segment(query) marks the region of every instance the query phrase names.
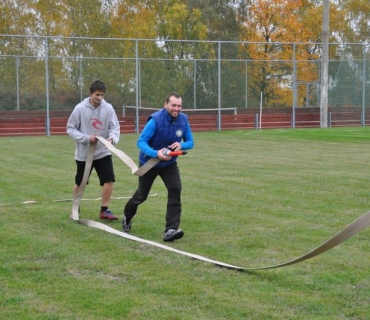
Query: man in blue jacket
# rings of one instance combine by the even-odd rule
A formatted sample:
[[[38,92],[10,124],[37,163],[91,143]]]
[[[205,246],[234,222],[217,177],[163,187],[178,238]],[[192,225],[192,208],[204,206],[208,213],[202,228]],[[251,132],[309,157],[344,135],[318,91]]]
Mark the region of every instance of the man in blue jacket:
[[[182,99],[180,95],[176,93],[171,93],[165,98],[164,108],[152,114],[149,118],[136,144],[140,150],[139,161],[140,166],[144,165],[150,158],[157,158],[161,160],[158,164],[141,177],[139,177],[138,186],[137,190],[125,206],[122,224],[124,232],[128,232],[131,230],[132,220],[136,213],[139,205],[145,201],[156,178],[160,176],[166,187],[168,192],[166,216],[166,224],[163,237],[163,241],[171,241],[182,238],[184,234],[183,230],[179,229],[181,214],[181,193],[182,187],[180,175],[177,163],[177,156],[169,156],[165,154],[170,150],[172,151],[187,150],[193,148],[194,144],[193,136],[187,116],[181,113],[182,103]]]

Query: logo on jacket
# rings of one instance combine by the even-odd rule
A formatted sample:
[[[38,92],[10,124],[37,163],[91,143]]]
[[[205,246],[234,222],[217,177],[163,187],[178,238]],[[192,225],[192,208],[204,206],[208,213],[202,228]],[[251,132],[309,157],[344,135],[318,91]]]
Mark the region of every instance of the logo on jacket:
[[[181,131],[180,129],[176,131],[176,136],[178,137],[182,137],[183,135],[182,129]]]
[[[95,118],[91,118],[92,124],[93,127],[98,130],[102,130],[103,129],[103,125],[101,121],[99,119]]]

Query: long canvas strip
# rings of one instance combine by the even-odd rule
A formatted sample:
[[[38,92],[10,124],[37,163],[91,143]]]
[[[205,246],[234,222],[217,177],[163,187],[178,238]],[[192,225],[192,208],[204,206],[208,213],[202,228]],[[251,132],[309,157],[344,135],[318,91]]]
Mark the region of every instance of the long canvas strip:
[[[99,136],[96,138],[103,143],[109,150],[120,158],[131,170],[132,174],[134,174],[138,176],[142,176],[143,175],[160,161],[160,159],[154,158],[152,158],[139,168],[137,166],[133,160],[127,155],[122,151],[113,146],[110,142],[103,138]]]
[[[90,146],[85,165],[85,168],[83,178],[81,183],[75,195],[74,194],[72,209],[72,216],[73,220],[79,220],[79,207],[83,192],[87,184],[87,183],[91,169],[93,158],[97,143],[91,143]]]
[[[73,199],[55,199],[57,200],[41,201],[41,202],[33,200],[27,200],[22,202],[16,203],[12,203],[0,204],[0,206],[20,205],[37,204],[60,203],[58,202],[72,202],[75,200]],[[110,199],[116,200],[129,199],[132,197],[130,196],[121,196],[119,197],[111,197]],[[103,199],[100,197],[98,198],[82,198],[81,201],[98,201]],[[148,197],[153,197],[159,195],[156,193],[152,194],[149,194]]]
[[[138,176],[142,176],[148,171],[152,168],[159,162],[160,162],[160,159],[155,158],[151,158],[142,166],[137,170],[134,174]]]
[[[347,240],[370,225],[370,211],[369,211],[344,229],[315,249],[306,254],[299,257],[293,260],[283,263],[271,266],[263,267],[242,267],[229,264],[219,261],[207,258],[206,257],[179,250],[171,247],[160,244],[156,242],[139,238],[117,230],[104,224],[95,221],[87,220],[79,220],[79,222],[87,226],[103,230],[109,233],[117,235],[124,238],[154,246],[166,250],[170,251],[202,261],[214,264],[223,267],[240,271],[244,271],[263,270],[277,268],[292,265],[317,256]]]
[[[153,241],[147,240],[134,236],[128,234],[117,230],[113,228],[102,223],[90,220],[86,220],[81,219],[78,222],[87,226],[103,230],[109,233],[117,235],[124,238],[154,246],[162,249],[170,251],[199,260],[206,262],[212,263],[220,266],[232,269],[242,270],[243,268],[207,258],[205,257],[183,251],[167,246],[161,244]]]
[[[79,189],[74,198],[72,211],[73,219],[87,226],[103,230],[110,233],[135,241],[141,242],[147,244],[163,249],[187,256],[195,259],[231,269],[242,271],[260,270],[278,268],[295,264],[317,256],[325,252],[347,240],[361,231],[370,225],[370,211],[366,213],[328,240],[313,250],[299,257],[284,263],[265,267],[241,267],[232,265],[215,260],[210,259],[199,255],[193,254],[183,251],[151,241],[139,238],[119,231],[104,224],[90,220],[79,220],[78,213],[78,207],[82,197],[82,194],[86,186],[91,166],[96,144],[91,144],[86,162],[83,180]],[[107,145],[108,149],[117,155],[125,164],[130,163],[134,163],[128,156],[121,151],[113,147],[109,142],[99,136],[98,139]],[[131,169],[134,174],[137,170],[132,170],[138,167],[134,164],[136,166]],[[113,148],[117,150],[112,151]],[[127,158],[130,159],[126,162]]]
[[[312,258],[321,254],[342,243],[358,233],[370,225],[370,211],[369,211],[342,230],[335,235],[331,238],[313,250],[304,255],[290,261],[280,264],[266,267],[252,268],[245,268],[245,270],[253,270],[270,269],[282,267],[287,266],[301,262],[308,259]]]
[[[97,139],[103,143],[108,149],[119,157],[131,170],[133,174],[142,175],[144,174],[158,163],[161,160],[154,158],[150,159],[146,164],[139,169],[136,165],[133,160],[122,151],[116,148],[108,141],[98,135]],[[79,206],[81,201],[82,195],[87,183],[91,169],[93,158],[97,143],[90,144],[90,145],[86,161],[84,175],[80,186],[73,198],[72,213],[72,220],[79,220]]]

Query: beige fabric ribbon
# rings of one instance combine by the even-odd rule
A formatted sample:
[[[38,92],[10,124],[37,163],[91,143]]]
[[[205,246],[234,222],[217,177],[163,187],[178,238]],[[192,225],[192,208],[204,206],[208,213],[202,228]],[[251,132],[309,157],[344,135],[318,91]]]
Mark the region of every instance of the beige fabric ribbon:
[[[145,163],[144,165],[139,168],[137,166],[133,160],[127,155],[122,151],[114,147],[110,142],[103,138],[98,136],[97,139],[105,145],[110,151],[118,156],[131,170],[133,175],[141,176],[143,175],[160,161],[160,159],[154,158],[152,158]]]
[[[241,271],[247,271],[269,269],[278,268],[295,264],[319,255],[340,244],[358,233],[370,225],[370,211],[363,215],[338,233],[315,249],[299,257],[284,263],[263,267],[251,267],[247,268],[233,265],[176,249],[159,243],[147,240],[125,233],[99,222],[90,220],[79,220],[78,209],[82,194],[86,186],[91,166],[96,144],[91,144],[88,156],[86,162],[85,170],[82,182],[74,198],[72,210],[73,219],[84,225],[102,230],[115,235],[131,240],[143,243],[150,245],[196,259],[202,261],[214,264],[218,266]],[[132,173],[140,176],[144,174],[151,168],[161,160],[158,159],[151,159],[143,166],[139,169],[129,156],[116,148],[109,142],[101,137],[97,137],[111,152],[115,154],[126,164],[131,168]]]
[[[160,161],[160,159],[152,158],[149,160],[142,166],[138,168],[134,161],[127,155],[122,151],[114,147],[112,143],[102,137],[98,136],[96,138],[102,143],[113,153],[119,157],[131,170],[132,174],[139,176],[143,175]],[[93,158],[97,143],[90,144],[90,146],[86,161],[84,175],[80,186],[78,190],[74,196],[72,210],[72,220],[79,220],[79,207],[81,200],[83,192],[87,184],[88,179],[92,164]]]

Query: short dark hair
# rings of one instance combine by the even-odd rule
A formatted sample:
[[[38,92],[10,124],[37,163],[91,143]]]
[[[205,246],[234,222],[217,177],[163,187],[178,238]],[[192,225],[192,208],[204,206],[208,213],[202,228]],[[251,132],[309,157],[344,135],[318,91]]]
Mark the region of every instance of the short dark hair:
[[[169,103],[171,97],[173,96],[178,99],[182,98],[178,93],[174,92],[173,92],[169,94],[168,94],[165,99],[165,102],[168,103]]]
[[[105,93],[106,91],[106,86],[104,82],[100,80],[96,80],[92,82],[89,89],[91,94],[95,92],[96,91],[101,91]]]

